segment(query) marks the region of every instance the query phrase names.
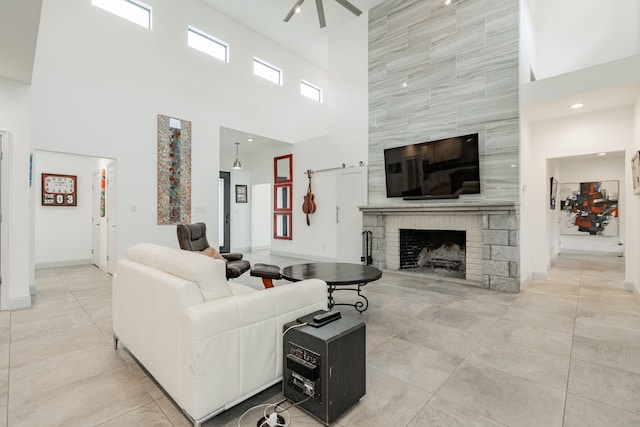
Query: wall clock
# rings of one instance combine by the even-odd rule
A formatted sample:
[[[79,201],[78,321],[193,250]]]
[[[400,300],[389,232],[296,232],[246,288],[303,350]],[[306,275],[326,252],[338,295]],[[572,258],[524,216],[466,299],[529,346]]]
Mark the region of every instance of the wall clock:
[[[42,206],[77,206],[77,176],[73,175],[62,175],[58,174],[42,173]]]

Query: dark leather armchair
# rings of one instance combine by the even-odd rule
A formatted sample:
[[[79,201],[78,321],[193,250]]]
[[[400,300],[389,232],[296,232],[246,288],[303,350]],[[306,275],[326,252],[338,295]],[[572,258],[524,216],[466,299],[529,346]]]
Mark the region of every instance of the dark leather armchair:
[[[181,249],[192,251],[202,251],[210,247],[206,237],[206,224],[201,222],[194,224],[177,224],[177,231],[178,241]],[[223,253],[222,256],[227,260],[226,269],[226,273],[227,279],[238,277],[251,268],[249,261],[243,260],[243,255],[238,253]]]

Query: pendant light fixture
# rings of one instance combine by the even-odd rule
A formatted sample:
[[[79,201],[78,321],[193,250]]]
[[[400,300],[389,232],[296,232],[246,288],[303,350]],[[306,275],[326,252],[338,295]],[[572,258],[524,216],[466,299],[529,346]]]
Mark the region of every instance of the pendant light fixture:
[[[233,169],[241,169],[242,167],[238,157],[238,154],[239,142],[235,142],[236,146],[236,158],[233,164]]]

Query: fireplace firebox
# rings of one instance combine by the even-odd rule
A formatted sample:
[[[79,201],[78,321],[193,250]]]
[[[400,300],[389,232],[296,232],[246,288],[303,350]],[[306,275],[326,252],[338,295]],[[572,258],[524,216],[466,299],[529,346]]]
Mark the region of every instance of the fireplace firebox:
[[[464,279],[466,274],[466,231],[399,229],[400,241],[399,247],[400,253],[400,269]]]

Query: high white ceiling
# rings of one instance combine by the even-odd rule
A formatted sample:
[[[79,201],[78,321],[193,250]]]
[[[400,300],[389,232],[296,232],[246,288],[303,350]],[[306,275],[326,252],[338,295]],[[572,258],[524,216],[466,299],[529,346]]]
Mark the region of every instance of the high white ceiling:
[[[367,19],[363,14],[358,18],[334,0],[323,0],[327,26],[321,30],[319,26],[315,0],[304,0],[301,13],[293,16],[287,24],[283,19],[297,0],[198,0],[239,23],[288,49],[324,69],[328,69],[328,34],[355,19]],[[31,82],[42,0],[0,0],[0,77],[27,83]],[[585,103],[585,108],[579,111],[569,111],[566,104],[575,101],[575,96],[555,100],[525,107],[529,120],[539,121],[585,113],[600,109],[633,104],[636,95],[640,89],[637,83],[582,94],[581,101]],[[241,142],[241,151],[258,150],[265,145],[277,144],[278,142],[237,130],[221,129],[221,148],[235,150],[234,141]],[[349,0],[364,13],[386,0]],[[539,3],[554,0],[526,0],[531,8],[537,9],[536,22],[547,22],[548,18],[539,8],[534,8]],[[249,144],[247,140],[250,136],[254,137],[255,144]],[[584,0],[566,0],[577,4]],[[589,18],[584,23],[592,22]]]
[[[0,77],[25,83],[31,83],[32,74],[39,24],[42,4],[42,0],[0,0]]]
[[[258,135],[246,133],[246,132],[224,127],[220,127],[220,150],[231,150],[235,153],[236,147],[235,142],[239,143],[238,149],[239,155],[241,159],[245,156],[258,153],[268,149],[282,148],[283,150],[287,150],[291,149],[291,144],[282,141],[276,140]]]
[[[323,0],[326,23],[326,28],[320,29],[315,0],[305,0],[301,6],[301,12],[293,16],[288,22],[284,22],[284,18],[297,0],[199,0],[228,17],[273,41],[287,48],[298,55],[327,70],[328,56],[328,34],[354,19],[367,19],[364,14],[358,18],[348,10],[334,0]],[[355,6],[365,12],[386,0],[348,0]]]

